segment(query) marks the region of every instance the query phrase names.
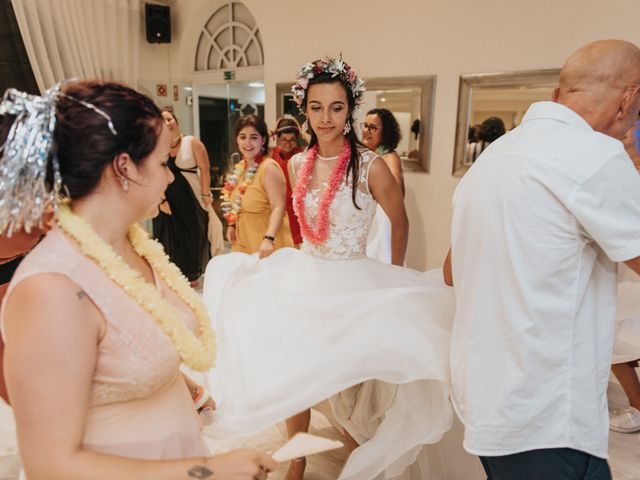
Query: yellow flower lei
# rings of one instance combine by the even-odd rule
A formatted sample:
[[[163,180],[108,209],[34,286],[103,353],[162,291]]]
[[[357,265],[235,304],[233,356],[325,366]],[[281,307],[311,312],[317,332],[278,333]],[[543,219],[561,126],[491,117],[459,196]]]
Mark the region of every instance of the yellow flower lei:
[[[179,320],[180,316],[173,305],[163,297],[158,289],[144,279],[140,272],[132,268],[92,228],[83,218],[74,214],[68,205],[59,205],[57,216],[57,222],[59,227],[76,241],[85,255],[97,262],[107,275],[155,319],[173,342],[183,362],[192,369],[198,371],[205,371],[213,367],[216,353],[216,337],[210,325],[205,306],[201,298],[191,287],[176,265],[171,263],[163,248],[157,241],[150,239],[147,233],[137,224],[130,226],[128,237],[135,251],[149,262],[153,269],[184,303],[190,307],[198,319],[200,334],[197,338],[184,322]]]

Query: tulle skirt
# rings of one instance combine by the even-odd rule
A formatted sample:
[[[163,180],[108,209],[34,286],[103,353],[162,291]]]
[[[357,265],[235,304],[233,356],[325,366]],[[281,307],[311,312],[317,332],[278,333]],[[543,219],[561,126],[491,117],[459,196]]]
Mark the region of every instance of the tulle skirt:
[[[340,478],[369,480],[380,475],[389,478],[402,473],[408,465],[415,463],[423,445],[437,443],[452,425],[453,414],[448,395],[448,367],[450,332],[454,306],[453,291],[444,285],[439,269],[425,273],[381,263],[373,259],[331,260],[314,257],[295,249],[283,248],[262,261],[254,255],[235,253],[214,257],[207,267],[203,294],[219,340],[217,365],[206,378],[217,403],[216,422],[207,432],[219,438],[252,434],[328,399],[332,415],[360,444],[348,459]],[[457,449],[462,452],[460,435]]]

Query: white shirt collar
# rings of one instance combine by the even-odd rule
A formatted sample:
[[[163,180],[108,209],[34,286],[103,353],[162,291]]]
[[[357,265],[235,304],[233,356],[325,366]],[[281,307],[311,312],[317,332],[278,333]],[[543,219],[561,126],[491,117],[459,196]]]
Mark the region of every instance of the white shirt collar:
[[[540,101],[532,104],[527,111],[522,121],[523,123],[531,120],[542,119],[551,119],[559,121],[589,130],[593,132],[593,128],[588,124],[586,120],[577,113],[568,107],[559,103],[548,101]]]

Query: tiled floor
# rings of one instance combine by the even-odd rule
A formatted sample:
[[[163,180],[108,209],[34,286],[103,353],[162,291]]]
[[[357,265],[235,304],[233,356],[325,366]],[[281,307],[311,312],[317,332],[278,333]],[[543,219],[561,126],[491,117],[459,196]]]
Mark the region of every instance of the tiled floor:
[[[640,480],[640,433],[628,434],[614,432],[610,432],[609,441],[609,461],[612,471],[614,480]],[[608,391],[609,407],[611,411],[617,411],[628,407],[628,402],[620,385],[616,382],[610,382]]]
[[[640,480],[640,434],[624,434],[611,432],[609,444],[610,460],[614,480]],[[0,480],[17,480],[19,471],[19,464],[11,410],[0,401]],[[278,425],[256,435],[244,439],[226,442],[219,442],[205,436],[213,452],[220,452],[241,447],[250,447],[265,451],[274,451],[286,441],[284,426]],[[342,449],[310,457],[305,480],[335,480],[346,457],[346,450]],[[337,432],[333,430],[322,416],[314,412],[311,433],[331,438],[339,438]],[[611,410],[626,408],[626,399],[618,383],[610,382],[608,395]],[[272,480],[282,480],[286,471],[287,465],[283,465],[268,478]]]

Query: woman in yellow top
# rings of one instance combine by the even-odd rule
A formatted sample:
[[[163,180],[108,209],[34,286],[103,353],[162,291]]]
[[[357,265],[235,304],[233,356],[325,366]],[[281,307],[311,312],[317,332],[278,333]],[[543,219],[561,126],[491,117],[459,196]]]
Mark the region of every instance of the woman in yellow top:
[[[285,212],[286,196],[286,183],[284,174],[275,160],[266,156],[268,149],[268,131],[265,122],[255,115],[245,115],[236,122],[235,137],[242,158],[227,177],[222,193],[222,207],[227,224],[227,238],[232,244],[232,250],[252,254],[257,252],[260,258],[265,258],[278,248],[294,246]]]

